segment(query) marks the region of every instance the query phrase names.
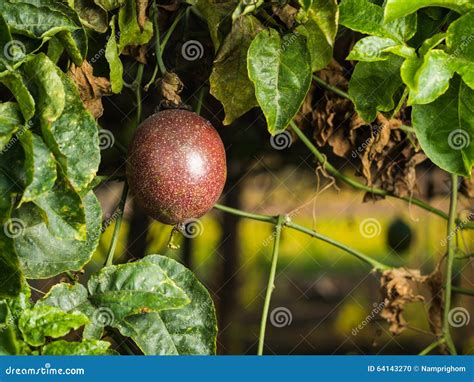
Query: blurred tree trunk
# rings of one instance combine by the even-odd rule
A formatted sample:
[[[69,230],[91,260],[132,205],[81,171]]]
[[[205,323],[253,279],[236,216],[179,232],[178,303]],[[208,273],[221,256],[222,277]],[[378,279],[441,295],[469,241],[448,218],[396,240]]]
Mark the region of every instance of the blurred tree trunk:
[[[147,240],[149,228],[150,221],[147,215],[144,214],[134,201],[133,201],[130,219],[129,220],[129,229],[127,239],[127,244],[126,251],[128,260],[133,259],[139,259],[143,258],[146,254],[146,250],[148,246],[148,240]]]
[[[227,213],[223,215],[221,245],[219,251],[220,255],[217,274],[219,280],[217,294],[217,307],[219,323],[219,353],[228,355],[232,346],[234,329],[230,327],[234,313],[237,309],[239,289],[239,276],[237,272],[240,261],[240,250],[238,234],[238,229],[239,217]],[[225,195],[224,202],[227,206],[240,209],[241,205],[240,195],[241,191],[240,183],[234,179],[230,179],[229,184],[233,186]]]

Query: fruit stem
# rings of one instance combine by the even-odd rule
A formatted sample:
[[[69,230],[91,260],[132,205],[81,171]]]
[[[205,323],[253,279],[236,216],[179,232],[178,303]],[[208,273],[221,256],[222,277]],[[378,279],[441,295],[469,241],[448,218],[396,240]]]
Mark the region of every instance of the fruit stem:
[[[273,291],[275,287],[274,283],[275,279],[279,250],[280,240],[283,223],[285,219],[284,215],[277,216],[277,222],[274,228],[274,243],[272,255],[271,266],[263,309],[260,327],[260,330],[258,346],[258,355],[263,355],[263,351],[265,334],[269,308]]]
[[[444,219],[448,220],[448,215],[444,212],[419,199],[411,197],[402,197],[392,194],[385,190],[368,186],[350,177],[343,174],[328,162],[326,156],[321,153],[298,127],[292,120],[290,123],[292,129],[301,140],[305,144],[328,173],[354,188],[363,191],[376,195],[385,196],[403,200],[409,203],[411,203],[436,215]],[[460,224],[460,229],[469,228],[474,230],[474,223],[464,223]],[[459,218],[456,222],[460,222]]]
[[[122,193],[119,204],[116,211],[118,215],[116,219],[112,238],[107,256],[106,261],[104,266],[109,266],[113,264],[113,260],[116,247],[119,238],[119,234],[123,218],[124,211],[127,197],[128,193],[128,183],[124,182],[123,190]]]
[[[442,332],[449,350],[452,355],[456,355],[456,349],[450,334],[450,310],[451,306],[452,284],[453,265],[456,246],[455,240],[456,232],[456,216],[457,206],[458,184],[458,176],[455,174],[451,174],[451,191],[449,211],[449,217],[447,227],[447,247],[448,249],[446,265],[445,286],[445,295],[443,312],[443,323]]]
[[[136,99],[137,114],[136,119],[136,123],[137,127],[139,125],[141,121],[142,111],[142,96],[141,87],[144,69],[144,64],[140,63],[137,70],[136,77],[134,81],[134,88]]]
[[[426,355],[428,354],[434,349],[438,346],[443,344],[447,341],[443,338],[441,338],[427,346],[424,350],[423,350],[417,355]]]

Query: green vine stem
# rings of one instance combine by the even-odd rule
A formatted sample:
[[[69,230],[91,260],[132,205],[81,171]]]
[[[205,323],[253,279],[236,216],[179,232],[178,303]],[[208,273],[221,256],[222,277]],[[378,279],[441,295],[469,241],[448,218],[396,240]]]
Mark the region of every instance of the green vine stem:
[[[474,290],[470,289],[463,288],[459,287],[451,286],[451,292],[454,293],[466,295],[470,296],[474,296]]]
[[[381,271],[392,268],[390,266],[382,263],[348,246],[315,231],[289,221],[285,221],[283,225],[294,230],[298,231],[325,242],[341,249],[365,262],[370,265],[375,269]],[[224,212],[230,213],[241,217],[274,224],[278,224],[278,218],[273,216],[250,213],[229,207],[217,204],[213,207]]]
[[[274,243],[272,255],[270,272],[269,276],[261,320],[258,347],[258,355],[263,355],[264,342],[265,336],[266,326],[268,318],[268,313],[270,305],[271,299],[272,294],[275,287],[274,283],[275,279],[278,257],[281,234],[283,224],[285,217],[281,215],[276,218],[277,220],[274,230]]]
[[[162,76],[166,73],[166,68],[163,61],[160,40],[160,34],[158,20],[158,9],[156,4],[156,0],[154,0],[151,6],[152,20],[154,30],[155,42],[155,53],[158,67]]]
[[[342,90],[327,83],[317,76],[313,74],[313,80],[317,83],[322,87],[333,92],[334,93],[340,96],[349,100],[351,100],[349,94]]]
[[[297,126],[293,121],[290,123],[292,129],[313,154],[321,165],[333,176],[356,189],[374,194],[375,195],[390,197],[406,201],[439,216],[444,219],[448,220],[448,215],[444,212],[417,198],[405,197],[400,197],[392,194],[385,190],[368,186],[350,177],[343,174],[328,162],[326,157],[322,154],[306,136]],[[462,228],[474,228],[474,223],[466,223],[459,227]]]
[[[421,355],[426,355],[430,353],[433,350],[440,345],[444,344],[447,341],[443,338],[440,338],[440,339],[434,342],[429,345],[418,354]]]
[[[104,266],[109,266],[113,264],[113,260],[118,240],[124,212],[126,201],[128,194],[128,186],[127,182],[124,182],[123,190],[122,193],[119,204],[117,208],[118,215],[116,220],[112,238],[107,256],[106,261]]]
[[[134,88],[136,99],[136,105],[137,109],[136,118],[136,123],[137,127],[139,125],[141,121],[142,111],[142,95],[141,88],[144,69],[144,64],[140,63],[138,67],[136,77],[134,83]]]
[[[457,208],[458,186],[458,175],[451,175],[451,191],[449,213],[449,217],[447,227],[447,249],[448,249],[446,265],[445,286],[445,292],[443,322],[442,332],[449,350],[451,354],[456,355],[456,350],[450,332],[449,316],[451,307],[452,285],[453,264],[456,248],[455,238],[453,234],[456,228],[456,214]]]

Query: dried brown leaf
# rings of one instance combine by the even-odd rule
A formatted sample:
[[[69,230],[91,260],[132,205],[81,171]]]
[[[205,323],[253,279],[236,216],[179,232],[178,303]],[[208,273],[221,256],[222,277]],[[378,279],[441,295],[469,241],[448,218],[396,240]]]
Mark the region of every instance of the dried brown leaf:
[[[287,4],[282,7],[280,6],[274,5],[273,8],[273,12],[288,28],[292,28],[295,23],[295,18],[298,12],[299,11],[295,8]]]
[[[68,72],[68,76],[73,80],[77,87],[81,98],[86,107],[96,119],[102,115],[103,111],[102,101],[101,100],[102,96],[112,95],[110,81],[104,77],[95,77],[93,74],[93,67],[85,60],[80,67],[72,64]]]

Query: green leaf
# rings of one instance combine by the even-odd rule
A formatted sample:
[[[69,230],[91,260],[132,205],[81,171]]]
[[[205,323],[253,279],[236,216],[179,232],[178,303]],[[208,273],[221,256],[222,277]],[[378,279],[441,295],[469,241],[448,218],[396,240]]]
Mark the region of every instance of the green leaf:
[[[401,77],[410,90],[408,101],[408,105],[421,104],[426,104],[432,102],[445,92],[449,86],[449,82],[454,73],[449,57],[444,51],[433,49],[428,52],[423,58],[412,58],[408,59],[402,64],[401,71]]]
[[[56,356],[63,355],[112,355],[117,353],[109,348],[111,344],[110,342],[97,340],[89,340],[85,339],[80,342],[71,342],[63,340],[54,341],[45,345],[42,349],[42,355]]]
[[[114,320],[120,320],[127,316],[144,311],[159,311],[165,309],[174,309],[183,307],[190,302],[189,298],[186,294],[166,273],[160,266],[143,262],[131,263],[106,267],[89,279],[88,286],[90,294],[90,301],[97,307],[109,309],[113,312]]]
[[[377,61],[383,61],[389,58],[389,52],[404,57],[417,57],[414,49],[405,45],[401,44],[390,38],[384,38],[373,36],[370,36],[363,38],[356,43],[346,60],[354,60],[370,62]]]
[[[426,7],[443,7],[451,9],[461,14],[466,13],[470,10],[474,9],[474,3],[470,0],[418,0],[414,1],[400,0],[387,0],[386,3],[384,13],[384,17],[386,21],[390,21],[410,14],[416,12],[418,9]]]
[[[25,121],[27,122],[34,116],[35,110],[35,103],[33,98],[25,84],[23,79],[21,75],[17,72],[12,71],[8,71],[0,75],[0,82],[4,84],[11,92],[17,101],[22,114]]]
[[[24,228],[23,233],[15,239],[15,246],[26,278],[48,278],[69,270],[80,270],[90,259],[98,244],[101,231],[101,209],[96,197],[91,190],[82,200],[84,205],[87,231],[87,239],[83,241],[58,238],[55,233],[50,231],[51,224],[48,226],[44,219],[42,210],[32,203],[26,203],[14,212],[14,217],[21,220]],[[67,226],[61,228],[67,231]],[[58,218],[58,225],[62,222]]]
[[[291,34],[281,37],[277,31],[270,29],[261,32],[256,36],[250,46],[247,59],[249,76],[255,87],[255,94],[258,102],[266,118],[268,129],[271,134],[276,134],[286,128],[299,109],[309,89],[312,74],[311,59],[306,44],[306,39],[298,34]]]
[[[137,8],[135,0],[125,0],[125,5],[120,8],[118,17],[120,33],[119,46],[119,52],[122,52],[127,45],[143,45],[149,42],[149,41],[153,35],[153,24],[148,20],[146,20],[143,30],[139,27],[137,16]]]
[[[47,55],[54,64],[57,64],[64,51],[64,47],[61,42],[57,37],[52,37],[48,42],[48,48]]]
[[[384,38],[390,38],[401,43],[410,39],[416,32],[417,21],[416,14],[400,19],[388,23],[383,20],[383,8],[375,4],[368,0],[343,0],[339,6],[340,12],[340,23],[348,28],[362,33]]]
[[[118,323],[118,327],[122,334],[131,337],[145,354],[215,354],[216,349],[217,321],[212,300],[208,292],[190,270],[174,260],[164,256],[154,255],[149,255],[139,262],[148,263],[159,265],[177,285],[184,290],[191,300],[190,304],[180,309],[166,310],[156,313],[148,313],[131,316]]]
[[[448,50],[451,55],[452,64],[457,73],[461,75],[464,82],[472,89],[474,89],[474,11],[472,11],[453,22],[449,27],[446,34],[446,42]]]
[[[25,130],[21,136],[20,141],[23,147],[25,154],[25,162],[26,186],[20,203],[32,201],[51,189],[54,185],[57,176],[56,169],[56,163],[53,155],[47,147],[40,136],[30,132],[29,130]]]
[[[395,56],[391,56],[386,61],[368,62],[359,62],[356,66],[349,83],[349,94],[359,115],[367,122],[372,122],[375,118],[378,111],[391,111],[394,107],[394,97],[396,92],[401,88],[402,84],[400,76],[400,67],[403,60]]]
[[[7,227],[3,224],[0,230],[0,299],[15,297],[21,292],[22,276],[17,255],[15,251],[12,238],[6,235],[7,232],[12,232],[4,227]]]
[[[211,38],[216,52],[217,52],[224,37],[220,31],[225,19],[229,18],[239,2],[234,0],[186,0],[186,2],[195,6],[199,12],[207,22]]]
[[[242,16],[233,25],[232,30],[223,42],[214,62],[210,79],[210,92],[215,97],[223,104],[225,112],[225,118],[223,123],[226,125],[230,124],[236,119],[254,107],[259,106],[255,97],[254,86],[248,77],[247,64],[247,52],[251,42],[258,32],[262,30],[262,26],[258,20],[252,16]]]
[[[56,307],[66,312],[71,312],[78,311],[83,313],[92,318],[90,322],[86,324],[83,333],[83,337],[89,339],[99,339],[102,335],[102,323],[99,316],[101,313],[89,302],[87,289],[82,285],[78,283],[74,284],[60,283],[53,286],[47,294],[37,302],[36,306],[43,305],[47,305]]]
[[[40,346],[44,344],[47,337],[58,338],[67,334],[72,330],[78,329],[89,321],[86,315],[79,312],[66,313],[57,308],[49,306],[38,306],[24,311],[19,320],[19,328],[25,341],[32,346]]]
[[[92,0],[68,0],[73,3],[73,7],[78,14],[82,23],[89,28],[95,31],[100,33],[104,33],[107,31],[108,23],[108,17],[107,13],[103,8],[99,6]]]
[[[1,194],[0,203],[0,224],[2,225],[9,219],[10,215],[13,205],[15,197],[16,189],[14,180],[12,179],[0,169],[0,196]]]
[[[37,89],[37,99],[40,99],[38,107],[41,119],[41,129],[45,140],[48,146],[54,154],[63,172],[76,191],[83,192],[95,177],[100,161],[100,153],[97,123],[90,113],[85,109],[77,89],[72,81],[61,71],[43,54],[39,54],[32,60],[25,65],[25,69],[29,74]]]
[[[307,42],[307,47],[310,54],[312,71],[313,72],[323,69],[331,61],[333,52],[333,46],[329,43],[321,30],[313,20],[308,20],[304,25],[300,25],[296,28],[295,33],[299,33],[305,37]]]
[[[331,46],[333,46],[336,37],[338,25],[339,12],[338,7],[336,0],[313,0],[310,5],[307,9],[307,15],[317,26],[325,37],[327,42]]]
[[[421,147],[430,160],[438,166],[446,171],[464,176],[470,176],[474,162],[474,91],[468,87],[456,76],[451,82],[449,89],[441,96],[433,102],[425,105],[414,105],[412,109],[412,122]]]
[[[118,48],[116,40],[115,23],[115,16],[113,16],[110,23],[111,32],[108,40],[106,46],[105,55],[106,59],[109,64],[110,72],[110,80],[113,93],[120,93],[123,87],[123,66],[119,56]]]
[[[14,102],[5,102],[0,104],[0,151],[4,148],[12,138],[13,134],[21,128],[23,123],[23,119],[18,104]]]
[[[60,239],[72,239],[84,241],[87,237],[86,226],[86,218],[83,203],[78,193],[61,177],[56,182],[53,188],[36,197],[34,202],[42,211],[47,218],[47,224],[50,233]]]

